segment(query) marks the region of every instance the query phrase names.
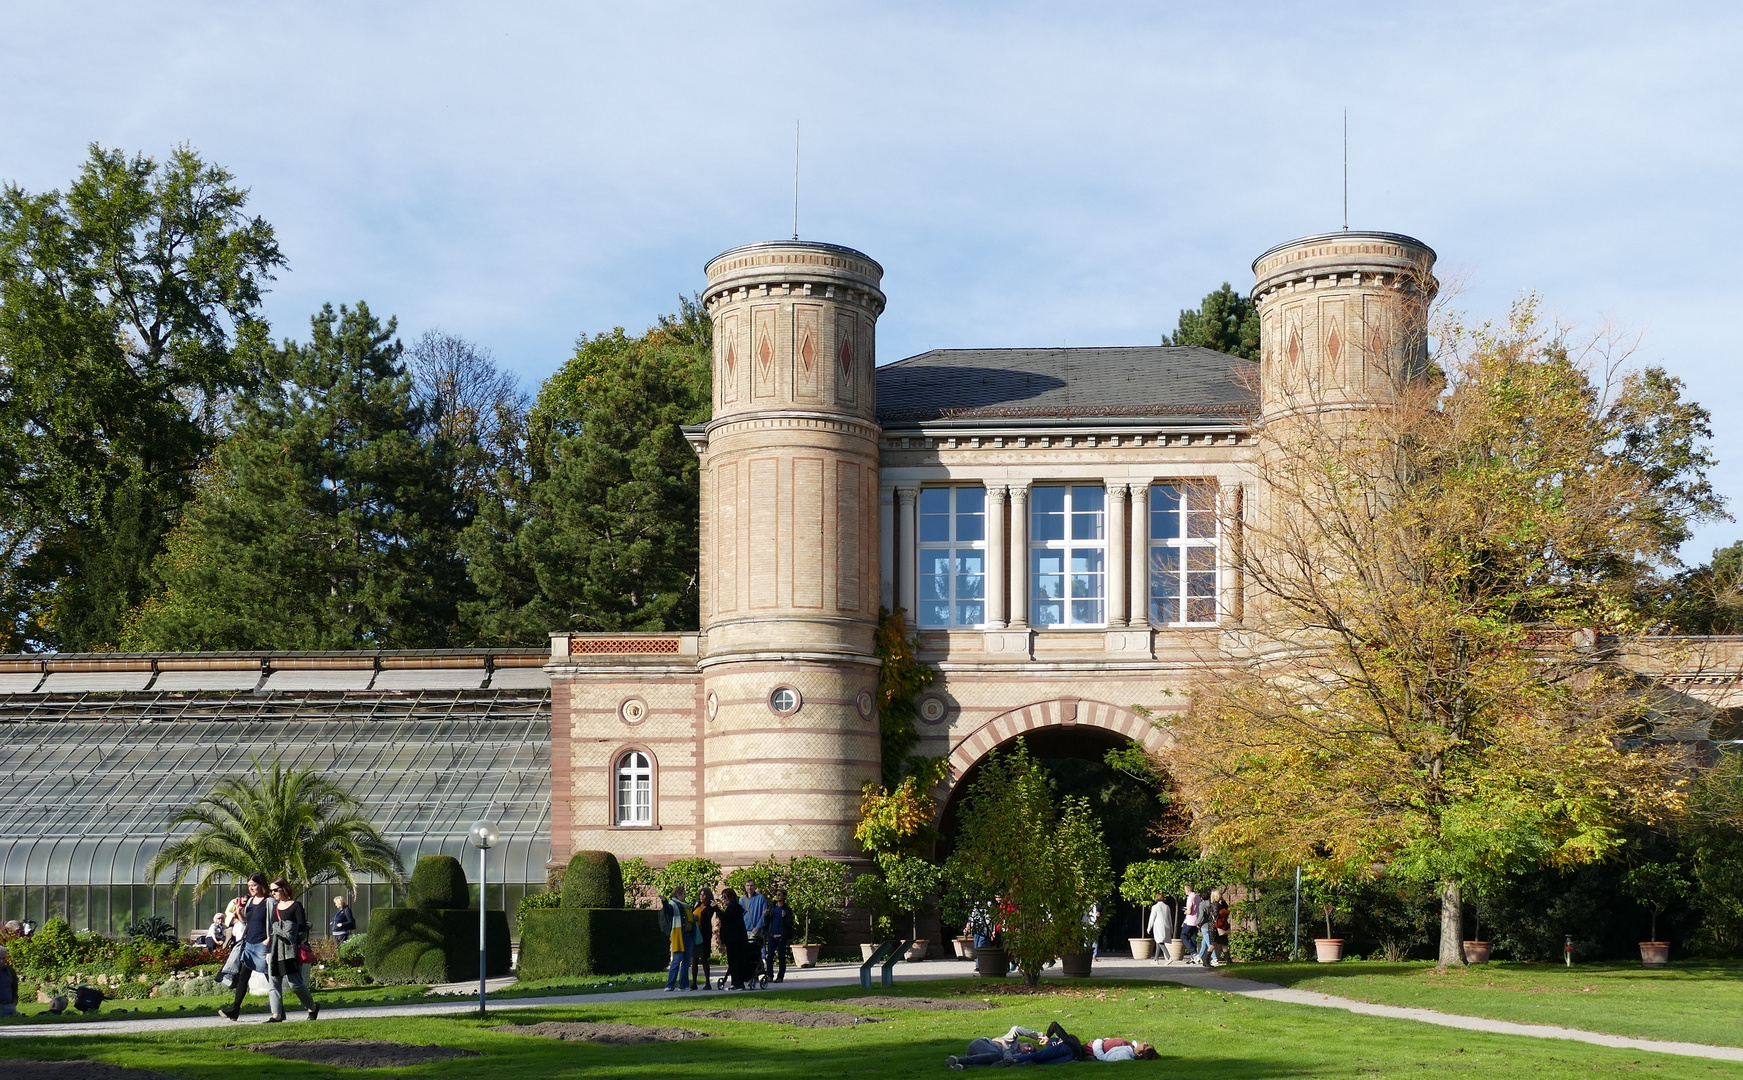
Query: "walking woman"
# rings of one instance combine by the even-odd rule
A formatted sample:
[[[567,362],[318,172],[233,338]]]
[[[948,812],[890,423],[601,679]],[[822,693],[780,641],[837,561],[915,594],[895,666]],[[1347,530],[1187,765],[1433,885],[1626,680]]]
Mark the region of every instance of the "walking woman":
[[[742,990],[746,988],[746,979],[751,976],[754,960],[744,919],[744,910],[734,889],[728,886],[721,891],[723,906],[719,916],[719,926],[721,941],[727,960],[727,974],[731,990]]]
[[[242,1002],[247,995],[251,973],[268,974],[267,954],[272,902],[267,895],[268,888],[266,876],[256,872],[246,880],[246,898],[239,898],[233,906],[232,949],[241,951],[240,965],[234,974],[233,999],[231,1006],[220,1008],[218,1013],[232,1021],[239,1020]]]
[[[272,880],[270,891],[275,900],[270,929],[268,978],[270,1016],[268,1022],[283,1022],[285,1018],[283,1003],[283,983],[287,978],[311,1021],[317,1018],[319,1009],[306,985],[302,968],[311,925],[303,904],[294,898],[289,883],[283,877]]]
[[[714,931],[718,914],[712,889],[704,887],[699,890],[698,900],[693,912],[695,943],[692,965],[691,985],[693,989],[705,989],[712,979],[711,968],[711,958],[714,942]],[[700,982],[695,974],[699,969],[701,973]]]

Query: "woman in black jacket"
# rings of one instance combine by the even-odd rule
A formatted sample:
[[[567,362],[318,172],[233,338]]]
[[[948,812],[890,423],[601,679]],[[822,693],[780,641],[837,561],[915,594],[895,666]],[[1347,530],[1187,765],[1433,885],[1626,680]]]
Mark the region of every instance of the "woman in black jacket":
[[[744,924],[744,911],[735,890],[728,886],[720,892],[723,905],[719,918],[719,932],[723,948],[726,954],[730,988],[736,990],[745,989],[745,981],[751,974],[752,954],[747,931]]]
[[[692,965],[691,986],[695,989],[704,989],[712,980],[711,957],[714,946],[714,934],[718,911],[715,906],[713,891],[704,886],[698,893],[698,901],[694,909],[696,944]]]
[[[306,985],[300,953],[309,940],[310,924],[303,904],[294,898],[288,881],[282,877],[271,881],[270,892],[275,902],[272,907],[268,948],[269,1022],[281,1022],[285,1020],[283,1004],[283,983],[288,978],[297,996],[306,1009],[309,1021],[317,1018],[319,1009]]]

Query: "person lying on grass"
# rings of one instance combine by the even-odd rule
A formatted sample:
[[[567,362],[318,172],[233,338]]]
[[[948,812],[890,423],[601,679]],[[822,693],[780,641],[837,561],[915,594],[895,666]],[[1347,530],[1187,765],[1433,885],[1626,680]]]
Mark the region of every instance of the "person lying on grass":
[[[1041,1037],[1030,1029],[1014,1026],[1003,1036],[995,1039],[979,1038],[970,1043],[968,1055],[947,1057],[947,1067],[957,1070],[972,1066],[1045,1065],[1092,1059],[1110,1062],[1159,1059],[1159,1055],[1150,1043],[1115,1037],[1099,1038],[1086,1045],[1054,1021],[1048,1028],[1044,1042],[1033,1042]]]

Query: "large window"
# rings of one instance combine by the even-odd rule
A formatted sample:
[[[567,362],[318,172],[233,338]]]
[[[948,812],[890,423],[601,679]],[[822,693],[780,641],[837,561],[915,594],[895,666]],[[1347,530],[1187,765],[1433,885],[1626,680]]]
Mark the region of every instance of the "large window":
[[[977,627],[985,624],[985,489],[980,487],[927,487],[919,492],[919,531],[918,624],[923,627]]]
[[[645,753],[633,750],[622,754],[618,760],[615,772],[616,806],[616,825],[652,825],[652,793],[653,781],[651,761]]]
[[[1154,484],[1150,493],[1150,531],[1149,572],[1150,621],[1160,625],[1211,624],[1217,622],[1218,556],[1217,488],[1209,483]]]
[[[1101,486],[1050,486],[1035,486],[1031,496],[1031,622],[1037,626],[1105,626],[1106,565],[1105,492]]]

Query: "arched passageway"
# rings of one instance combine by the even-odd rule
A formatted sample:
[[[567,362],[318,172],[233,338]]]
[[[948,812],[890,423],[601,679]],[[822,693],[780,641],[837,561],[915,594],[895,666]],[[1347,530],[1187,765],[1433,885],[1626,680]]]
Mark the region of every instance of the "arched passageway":
[[[941,793],[937,857],[941,862],[953,848],[962,804],[982,761],[995,748],[1006,748],[1019,741],[1048,769],[1056,797],[1083,796],[1104,827],[1116,880],[1130,862],[1145,859],[1159,842],[1153,832],[1166,810],[1153,782],[1108,764],[1107,752],[1136,745],[1162,756],[1170,746],[1166,735],[1148,719],[1128,709],[1101,702],[1078,699],[1057,699],[1028,705],[993,718],[954,743],[949,757],[951,770]],[[1113,897],[1104,935],[1104,949],[1138,933],[1137,914]]]

